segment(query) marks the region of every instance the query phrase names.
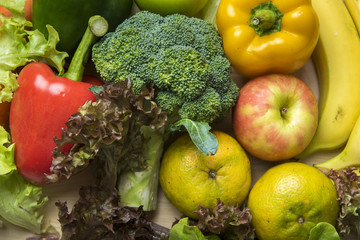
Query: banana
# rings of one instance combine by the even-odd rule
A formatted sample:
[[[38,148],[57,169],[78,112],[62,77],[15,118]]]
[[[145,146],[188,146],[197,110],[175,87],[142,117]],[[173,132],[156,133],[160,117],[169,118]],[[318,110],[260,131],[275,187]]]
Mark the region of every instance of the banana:
[[[320,34],[318,43],[313,54],[313,61],[318,74],[319,88],[319,120],[317,130],[312,140],[305,150],[295,158],[300,159],[315,152],[329,150],[337,149],[345,145],[360,113],[360,40],[358,32],[349,12],[347,9],[343,0],[312,0],[313,7],[318,15],[320,27]]]
[[[342,0],[344,1],[357,28],[359,33],[360,27],[360,1],[358,0]]]
[[[315,164],[315,167],[320,168],[332,169],[336,170],[343,169],[350,167],[356,167],[360,166],[360,150],[359,146],[360,138],[360,117],[359,117],[355,125],[345,146],[343,150],[339,154],[332,158],[328,160],[321,163]]]

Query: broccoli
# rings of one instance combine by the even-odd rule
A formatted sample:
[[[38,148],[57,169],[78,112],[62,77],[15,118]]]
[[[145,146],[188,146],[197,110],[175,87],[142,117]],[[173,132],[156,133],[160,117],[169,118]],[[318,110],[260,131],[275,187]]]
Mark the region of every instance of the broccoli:
[[[231,78],[231,65],[224,52],[222,40],[216,28],[208,22],[198,18],[192,18],[179,14],[163,16],[146,11],[140,11],[120,24],[115,31],[107,34],[94,45],[92,51],[92,57],[96,70],[106,83],[117,83],[131,78],[132,90],[135,95],[141,93],[144,87],[155,90],[153,100],[167,115],[167,120],[165,125],[164,136],[160,141],[165,141],[169,132],[186,129],[196,146],[205,154],[215,154],[218,144],[215,136],[209,132],[211,128],[209,124],[222,118],[228,113],[235,104],[239,93],[239,88]],[[118,186],[120,198],[126,205],[134,206],[138,205],[153,206],[153,200],[157,193],[149,187],[139,188],[149,177],[141,172],[131,171],[126,174],[121,174],[121,182]],[[154,139],[152,149],[156,148],[159,158],[163,144],[158,145]],[[152,167],[159,164],[160,158],[157,162],[149,161]],[[146,196],[150,196],[151,200],[146,200]]]
[[[105,82],[104,89],[95,94],[96,102],[86,104],[69,121],[61,139],[55,139],[57,147],[54,151],[53,174],[49,178],[55,181],[63,177],[67,178],[89,165],[91,159],[95,159],[98,183],[102,188],[117,189],[122,205],[134,207],[143,206],[146,211],[155,209],[157,192],[159,167],[164,144],[171,132],[185,129],[201,152],[205,154],[215,154],[218,146],[216,138],[210,131],[210,123],[220,119],[235,105],[239,92],[237,85],[231,79],[231,66],[224,53],[221,37],[214,27],[203,20],[178,14],[163,16],[145,11],[141,11],[126,20],[112,32],[108,33],[93,46],[92,57],[95,67]],[[73,144],[70,154],[64,154],[61,150],[65,144]]]
[[[178,14],[163,16],[145,11],[141,11],[131,17],[118,26],[114,32],[109,33],[93,46],[92,59],[99,74],[106,82],[114,82],[121,81],[128,77],[132,79],[134,93],[140,93],[142,85],[148,87],[153,83],[155,88],[155,102],[175,120],[188,118],[194,121],[210,123],[222,118],[234,105],[238,96],[238,86],[230,79],[231,71],[230,63],[226,57],[223,48],[222,39],[214,26],[199,18],[191,18]]]

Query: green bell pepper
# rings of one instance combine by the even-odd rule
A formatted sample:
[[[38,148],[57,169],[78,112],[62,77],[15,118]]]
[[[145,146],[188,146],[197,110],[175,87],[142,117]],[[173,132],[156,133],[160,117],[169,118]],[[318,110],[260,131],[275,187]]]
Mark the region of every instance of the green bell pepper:
[[[101,15],[109,22],[109,31],[114,31],[118,24],[119,24],[130,15],[133,3],[132,0],[70,0],[33,0],[33,13],[32,20],[34,29],[39,29],[46,37],[47,33],[46,25],[48,24],[52,25],[59,34],[60,40],[56,48],[61,51],[66,51],[70,56],[74,53],[87,27],[89,18],[94,15]]]

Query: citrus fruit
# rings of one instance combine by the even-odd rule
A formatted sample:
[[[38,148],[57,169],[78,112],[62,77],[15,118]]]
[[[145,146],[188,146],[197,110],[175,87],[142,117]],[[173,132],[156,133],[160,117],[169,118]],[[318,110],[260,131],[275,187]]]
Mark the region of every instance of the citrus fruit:
[[[243,203],[249,192],[251,184],[251,171],[250,162],[244,150],[234,138],[227,134],[219,131],[212,131],[217,138],[219,145],[216,154],[211,156],[201,153],[193,143],[188,134],[183,135],[174,141],[166,150],[163,156],[160,171],[160,184],[165,195],[174,206],[185,215],[192,218],[197,219],[198,217],[195,212],[198,208],[199,204],[206,208],[212,209],[215,205],[218,198],[227,205],[229,203],[234,205]]]
[[[248,203],[252,217],[252,224],[259,239],[266,240],[277,239],[275,240],[289,239],[293,240],[308,239],[310,230],[319,222],[326,222],[335,225],[339,210],[339,204],[337,200],[337,193],[333,182],[315,167],[303,163],[291,162],[287,162],[271,168],[263,174],[254,185],[249,194]]]

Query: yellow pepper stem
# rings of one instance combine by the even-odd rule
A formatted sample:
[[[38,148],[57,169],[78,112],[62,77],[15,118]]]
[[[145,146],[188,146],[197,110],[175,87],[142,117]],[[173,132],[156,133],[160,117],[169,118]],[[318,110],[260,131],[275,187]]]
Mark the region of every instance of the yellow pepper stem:
[[[268,1],[268,2],[261,3],[255,7],[251,9],[250,18],[250,22],[249,27],[250,25],[259,36],[268,35],[281,30],[281,22],[283,14],[278,10],[276,6],[272,1]]]
[[[261,27],[264,29],[270,29],[274,24],[276,19],[274,18],[276,17],[273,11],[269,10],[258,10],[255,15],[252,19],[253,24]]]

